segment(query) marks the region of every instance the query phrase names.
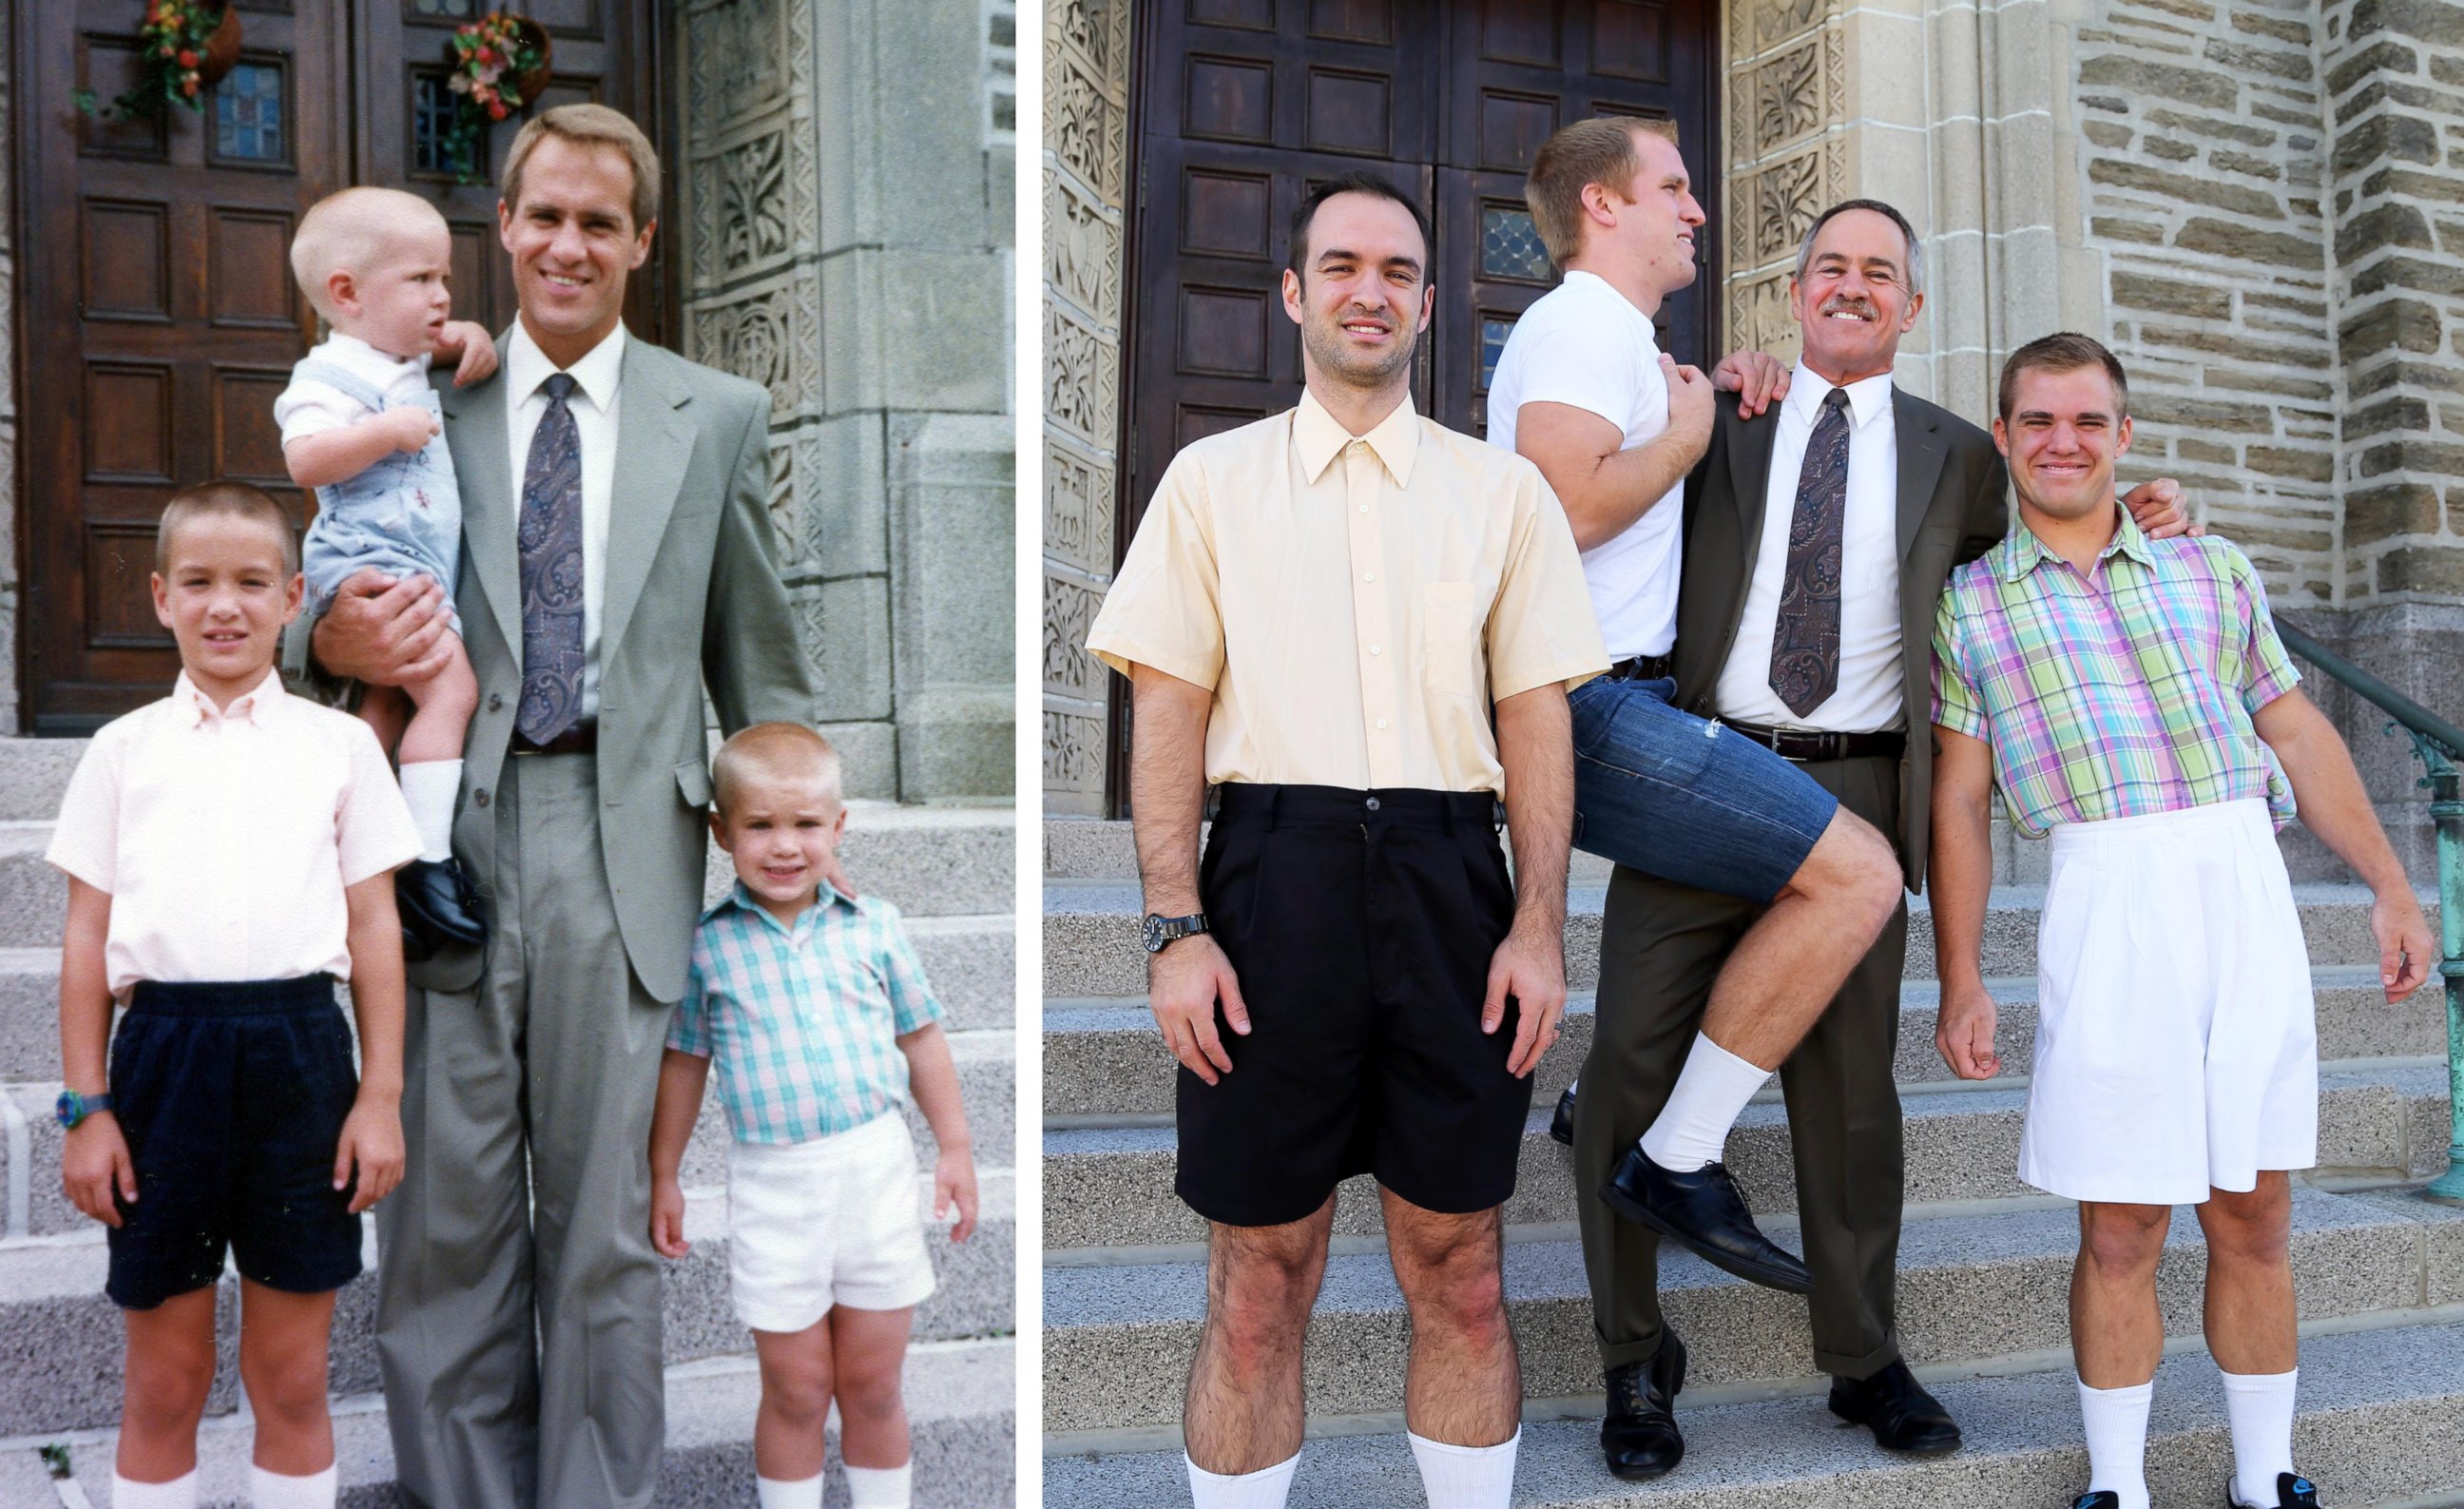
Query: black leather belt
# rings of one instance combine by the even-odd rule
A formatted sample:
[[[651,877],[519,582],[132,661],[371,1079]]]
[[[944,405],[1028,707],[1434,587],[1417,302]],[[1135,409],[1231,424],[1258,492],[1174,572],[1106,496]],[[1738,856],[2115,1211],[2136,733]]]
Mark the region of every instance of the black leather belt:
[[[1673,650],[1668,654],[1651,656],[1637,656],[1615,662],[1606,674],[1611,679],[1655,679],[1674,677]]]
[[[1864,758],[1899,759],[1907,747],[1904,731],[1853,733],[1783,730],[1761,725],[1730,721],[1726,725],[1745,737],[1772,749],[1783,758],[1799,763]]]
[[[552,755],[595,753],[597,745],[597,725],[594,720],[581,720],[545,743],[534,743],[517,732],[512,743],[512,752],[517,755]]]

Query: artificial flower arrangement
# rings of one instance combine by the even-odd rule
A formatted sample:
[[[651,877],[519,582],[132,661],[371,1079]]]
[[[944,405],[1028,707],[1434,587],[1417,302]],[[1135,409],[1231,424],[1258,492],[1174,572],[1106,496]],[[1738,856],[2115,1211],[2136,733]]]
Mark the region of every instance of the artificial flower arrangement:
[[[160,115],[174,101],[196,111],[203,108],[202,93],[227,74],[236,61],[240,44],[240,25],[235,7],[223,0],[150,0],[138,32],[140,80],[104,108],[91,89],[77,89],[74,100],[82,113],[107,120]]]
[[[530,18],[496,11],[457,28],[451,43],[452,61],[448,86],[457,97],[455,119],[448,137],[455,156],[465,165],[466,178],[479,172],[485,166],[484,141],[489,128],[533,102],[549,78],[550,41],[543,28]]]

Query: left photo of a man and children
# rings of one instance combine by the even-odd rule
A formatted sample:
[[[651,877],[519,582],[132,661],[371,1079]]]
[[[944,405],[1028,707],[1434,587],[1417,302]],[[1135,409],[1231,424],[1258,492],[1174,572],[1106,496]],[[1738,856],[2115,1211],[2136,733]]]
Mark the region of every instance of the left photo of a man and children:
[[[607,1509],[1010,1504],[1014,1497],[1012,447],[1005,319],[913,322],[907,285],[979,277],[984,309],[1003,308],[1013,186],[1009,31],[982,6],[542,0],[526,15],[449,0],[64,0],[16,9],[5,126],[19,191],[11,234],[17,558],[0,800],[18,829],[0,899],[9,1159],[0,1258],[0,1436],[41,1446],[0,1455],[0,1504],[137,1509]],[[910,54],[856,78],[836,52],[877,11],[874,50]]]

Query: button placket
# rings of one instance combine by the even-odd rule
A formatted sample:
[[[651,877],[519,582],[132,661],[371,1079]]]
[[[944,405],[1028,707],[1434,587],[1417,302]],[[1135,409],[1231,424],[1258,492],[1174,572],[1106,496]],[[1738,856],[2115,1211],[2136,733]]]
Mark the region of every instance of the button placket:
[[[1395,729],[1399,718],[1394,677],[1384,664],[1383,647],[1396,622],[1389,603],[1389,583],[1380,582],[1375,568],[1383,557],[1382,517],[1374,505],[1379,501],[1381,463],[1368,441],[1356,438],[1348,443],[1342,456],[1350,524],[1349,539],[1352,561],[1359,579],[1353,588],[1356,658],[1368,757],[1367,784],[1374,788],[1399,784],[1399,737]]]

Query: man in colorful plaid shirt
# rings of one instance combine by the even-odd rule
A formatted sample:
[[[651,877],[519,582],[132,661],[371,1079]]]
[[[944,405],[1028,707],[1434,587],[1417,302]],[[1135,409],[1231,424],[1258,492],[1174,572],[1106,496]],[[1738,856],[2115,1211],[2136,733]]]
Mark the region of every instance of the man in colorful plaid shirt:
[[[2383,988],[2391,1004],[2420,985],[2432,950],[2422,913],[2335,729],[2299,691],[2254,567],[2234,546],[2212,536],[2150,542],[2116,503],[2112,467],[2130,440],[2123,369],[2097,341],[2066,332],[2021,346],[2004,367],[1993,432],[2018,495],[2018,528],[1950,579],[1935,623],[1933,904],[1942,991],[1936,1046],[1963,1079],[1996,1076],[1995,1006],[1981,976],[1982,937],[1991,867],[1988,816],[1994,788],[2022,834],[2052,835],[2052,870],[2040,916],[2037,1036],[2018,1175],[2032,1186],[2079,1201],[2081,1239],[2072,1288],[2073,1341],[2092,1477],[2073,1509],[2149,1509],[2143,1464],[2153,1376],[2165,1343],[2154,1276],[2173,1204],[2195,1204],[2209,1248],[2206,1342],[2223,1375],[2235,1464],[2228,1504],[2284,1509],[2320,1503],[2291,1460],[2298,1333],[2289,1254],[2290,1171],[2315,1163],[2318,1080],[2309,962],[2275,830],[2295,813],[2372,888]]]
[[[651,1132],[652,1245],[671,1259],[687,1254],[679,1170],[714,1060],[732,1133],[728,1187],[730,1290],[737,1315],[754,1332],[763,1390],[754,1435],[759,1509],[820,1509],[825,1421],[836,1399],[851,1509],[908,1509],[911,1449],[899,1387],[913,1309],[935,1286],[924,1241],[915,1155],[900,1107],[911,1088],[939,1148],[933,1183],[935,1218],[957,1207],[957,1241],[971,1233],[979,1210],[971,1146],[941,1011],[889,902],[842,895],[825,879],[846,822],[837,755],[818,733],[796,723],[764,723],[741,731],[722,745],[714,764],[713,831],[739,877],[730,895],[703,915],[693,947],[689,979],[668,1036]]]

